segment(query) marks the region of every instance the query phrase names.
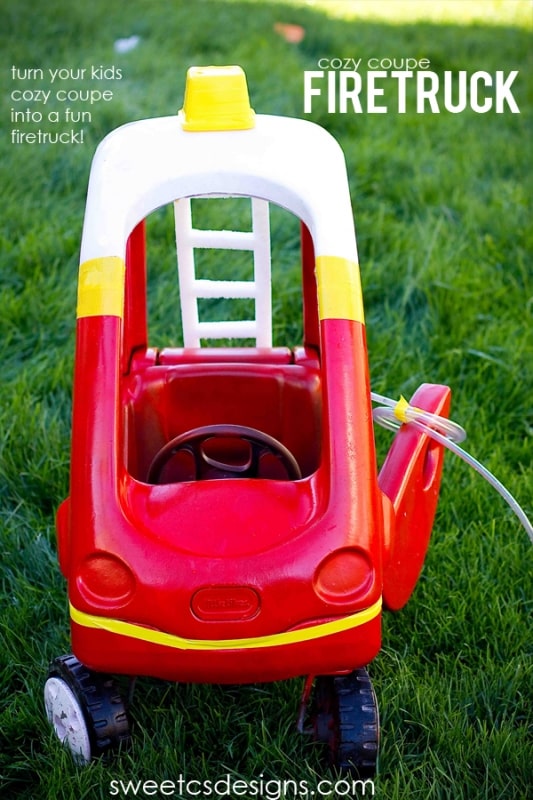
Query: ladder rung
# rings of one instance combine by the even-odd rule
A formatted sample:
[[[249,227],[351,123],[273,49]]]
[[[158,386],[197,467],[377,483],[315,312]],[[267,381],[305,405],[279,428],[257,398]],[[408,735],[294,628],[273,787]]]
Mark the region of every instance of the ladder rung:
[[[197,248],[203,248],[245,250],[253,250],[256,242],[256,238],[253,232],[225,230],[203,230],[194,228],[189,231],[189,240],[192,247]]]
[[[255,321],[241,320],[237,321],[219,321],[199,322],[195,327],[195,333],[201,338],[213,339],[220,338],[255,338],[257,335],[257,325]]]
[[[255,299],[256,295],[256,286],[255,281],[232,281],[196,279],[192,286],[192,294],[198,298],[229,298],[227,299],[240,298]]]

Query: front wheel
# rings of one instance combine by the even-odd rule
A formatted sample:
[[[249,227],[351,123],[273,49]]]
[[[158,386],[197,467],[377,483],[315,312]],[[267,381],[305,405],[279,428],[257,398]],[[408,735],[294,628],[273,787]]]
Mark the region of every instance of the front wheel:
[[[72,655],[57,657],[51,664],[44,688],[44,700],[47,717],[60,741],[68,747],[79,764],[87,764],[94,758],[123,746],[129,742],[129,722],[126,709],[114,680],[109,676],[89,670]]]
[[[371,778],[376,774],[379,745],[379,715],[376,697],[367,670],[362,667],[345,676],[320,676],[316,678],[312,715],[314,739],[327,745],[330,764],[344,773],[353,773],[362,778]]]

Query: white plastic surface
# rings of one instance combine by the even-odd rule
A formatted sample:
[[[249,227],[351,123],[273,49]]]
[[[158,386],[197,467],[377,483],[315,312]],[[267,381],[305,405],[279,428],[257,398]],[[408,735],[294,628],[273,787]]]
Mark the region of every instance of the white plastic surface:
[[[79,763],[88,763],[91,758],[91,746],[86,721],[80,704],[75,694],[65,681],[58,677],[51,677],[46,680],[44,691],[44,698],[47,717],[60,741],[67,745]]]
[[[335,139],[320,126],[305,120],[256,114],[256,127],[243,131],[189,133],[182,130],[176,115],[131,123],[115,130],[102,141],[96,152],[90,178],[81,251],[81,261],[104,256],[125,257],[126,240],[135,225],[157,208],[181,198],[208,195],[252,196],[275,203],[287,209],[305,222],[313,237],[316,255],[338,256],[358,262],[352,212],[343,153]]]

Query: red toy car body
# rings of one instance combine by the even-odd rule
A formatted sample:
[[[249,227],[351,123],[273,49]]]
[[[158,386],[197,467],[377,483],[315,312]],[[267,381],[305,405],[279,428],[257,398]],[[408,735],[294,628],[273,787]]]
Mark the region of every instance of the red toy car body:
[[[151,676],[182,682],[240,683],[278,680],[300,675],[347,676],[369,663],[380,650],[382,605],[395,610],[408,600],[422,566],[436,506],[442,466],[442,448],[421,432],[404,425],[397,435],[379,475],[376,464],[364,319],[350,200],[342,151],[329,134],[311,122],[253,115],[246,103],[230,123],[217,110],[225,80],[240,80],[239,70],[199,70],[192,76],[183,116],[136,122],[108,135],[98,150],[91,173],[80,272],[74,390],[70,495],[57,514],[59,566],[68,582],[73,653],[88,671]],[[253,327],[237,324],[230,333],[256,337],[254,346],[194,346],[154,348],[147,342],[145,216],[164,203],[188,204],[190,196],[250,196],[286,207],[301,219],[304,344],[293,349],[276,347]],[[448,387],[423,385],[411,401],[426,410],[447,416],[450,396]],[[192,96],[193,81],[209,80],[208,122],[199,120]],[[79,694],[70,674],[55,667],[51,674]],[[204,280],[199,293],[232,290]],[[197,339],[220,334],[195,322]],[[202,234],[189,227],[187,236]]]

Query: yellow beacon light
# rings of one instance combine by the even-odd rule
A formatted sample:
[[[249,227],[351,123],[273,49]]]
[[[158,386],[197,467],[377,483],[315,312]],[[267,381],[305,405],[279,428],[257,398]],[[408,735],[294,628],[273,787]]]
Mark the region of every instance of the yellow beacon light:
[[[183,108],[178,113],[184,131],[210,131],[243,130],[253,128],[255,124],[255,114],[250,104],[245,73],[239,66],[210,66],[206,67],[192,67],[188,70]]]

